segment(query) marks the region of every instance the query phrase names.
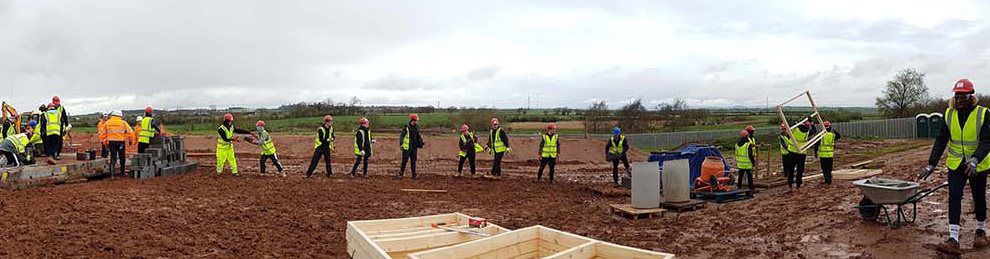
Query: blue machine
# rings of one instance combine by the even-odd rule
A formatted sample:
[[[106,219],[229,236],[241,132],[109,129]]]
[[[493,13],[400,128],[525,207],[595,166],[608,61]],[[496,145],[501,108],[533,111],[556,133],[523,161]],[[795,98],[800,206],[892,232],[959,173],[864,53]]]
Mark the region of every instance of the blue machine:
[[[663,162],[670,160],[688,159],[690,168],[689,187],[693,190],[694,179],[700,177],[701,173],[702,164],[707,157],[712,156],[720,158],[722,161],[725,169],[725,173],[728,173],[731,168],[727,163],[719,151],[715,146],[707,145],[690,144],[689,146],[680,149],[676,151],[657,153],[651,153],[648,159],[648,162],[659,162],[659,165],[661,176],[663,172]]]

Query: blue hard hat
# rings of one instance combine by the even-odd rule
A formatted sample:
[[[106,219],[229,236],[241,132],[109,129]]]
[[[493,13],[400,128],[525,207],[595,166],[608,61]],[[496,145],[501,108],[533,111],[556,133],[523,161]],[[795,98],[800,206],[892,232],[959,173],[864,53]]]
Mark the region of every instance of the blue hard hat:
[[[32,128],[37,126],[38,122],[34,120],[30,120],[32,121],[29,121],[29,124]]]
[[[618,127],[614,127],[612,131],[612,132],[614,135],[618,135],[621,134],[621,129]]]

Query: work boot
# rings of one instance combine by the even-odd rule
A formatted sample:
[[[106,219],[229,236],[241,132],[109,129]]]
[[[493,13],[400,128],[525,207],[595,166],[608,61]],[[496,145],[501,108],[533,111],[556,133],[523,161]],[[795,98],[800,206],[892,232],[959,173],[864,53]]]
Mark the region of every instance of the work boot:
[[[986,231],[982,229],[977,229],[976,231],[975,238],[973,246],[977,249],[981,249],[990,246],[990,239],[989,241],[986,235]]]
[[[962,253],[959,242],[953,238],[949,238],[942,243],[937,245],[936,248],[939,252],[952,255],[961,255]]]
[[[278,172],[280,173],[281,177],[285,177],[287,176],[285,172],[283,171]]]

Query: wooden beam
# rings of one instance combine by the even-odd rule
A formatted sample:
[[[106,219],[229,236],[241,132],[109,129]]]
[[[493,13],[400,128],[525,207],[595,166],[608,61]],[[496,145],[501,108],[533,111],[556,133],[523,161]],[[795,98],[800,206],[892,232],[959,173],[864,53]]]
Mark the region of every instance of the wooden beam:
[[[401,189],[402,192],[412,192],[431,193],[448,193],[448,191],[446,190],[439,190],[421,189]]]

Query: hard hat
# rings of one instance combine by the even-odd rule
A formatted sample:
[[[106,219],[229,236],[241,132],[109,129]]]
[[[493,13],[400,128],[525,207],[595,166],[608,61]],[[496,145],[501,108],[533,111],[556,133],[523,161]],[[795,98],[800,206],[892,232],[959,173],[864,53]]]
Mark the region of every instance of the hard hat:
[[[548,129],[546,130],[550,130],[558,128],[557,127],[555,123],[551,123],[549,124],[548,124],[546,128]]]
[[[803,125],[808,126],[810,126],[812,123],[809,117],[809,120],[805,120],[803,123]]]
[[[359,124],[362,125],[366,126],[369,125],[369,120],[367,118],[363,117],[359,119]]]
[[[110,113],[111,116],[115,116],[122,117],[123,112],[119,110],[115,110]]]
[[[825,121],[824,123],[823,121],[823,126],[825,127],[829,127],[831,126],[831,122],[829,121]]]
[[[265,122],[262,120],[260,120],[256,122],[256,126],[259,127],[265,127]]]
[[[493,125],[497,125],[499,124],[499,120],[496,118],[492,118],[490,121],[491,124]]]
[[[963,78],[965,79],[959,79],[955,84],[953,88],[953,92],[956,93],[974,93],[975,91],[973,83],[968,79]]]
[[[749,132],[754,131],[755,131],[754,127],[751,125],[749,125],[744,129]]]
[[[60,99],[57,95],[52,97],[52,103],[56,104],[57,105],[61,104],[60,103]]]
[[[333,117],[330,115],[325,115],[323,119],[324,121],[324,123],[332,122],[333,121]]]
[[[747,132],[749,131],[743,130],[741,131],[740,132],[740,136],[741,138],[745,138],[748,137],[749,133]]]
[[[613,135],[617,135],[621,134],[621,129],[618,127],[614,127],[612,130]]]
[[[419,119],[419,118],[418,114],[414,113],[410,113],[412,114],[408,114],[410,115],[408,116],[410,120],[413,120],[418,121]]]
[[[225,113],[223,117],[224,121],[228,121],[232,122],[234,119],[233,115],[230,113]]]
[[[54,103],[49,103],[47,106],[48,109],[52,109],[58,106]]]
[[[465,132],[469,131],[469,126],[465,124],[463,124],[462,126],[461,124],[460,130],[461,132]]]
[[[789,130],[789,129],[786,124],[782,123],[780,125],[780,129],[783,130]]]
[[[147,106],[145,109],[145,112],[149,114],[153,113],[153,108],[151,106]]]
[[[136,121],[140,123],[143,119],[145,117],[141,116],[136,116]]]
[[[34,120],[30,120],[28,123],[29,126],[33,128],[37,126],[38,122]]]

